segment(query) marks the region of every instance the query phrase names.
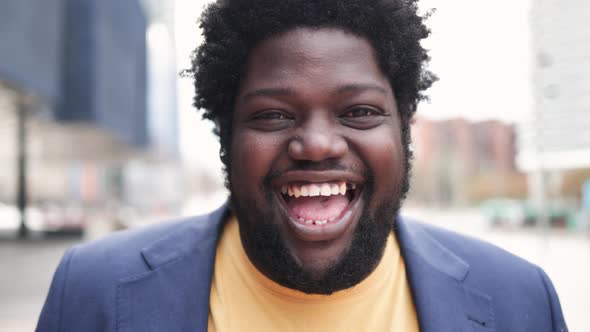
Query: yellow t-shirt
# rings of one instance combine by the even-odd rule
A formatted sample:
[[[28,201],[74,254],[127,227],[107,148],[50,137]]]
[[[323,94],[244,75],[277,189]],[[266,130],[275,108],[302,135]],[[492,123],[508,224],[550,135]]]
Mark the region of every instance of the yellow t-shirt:
[[[218,245],[211,291],[208,330],[217,332],[234,331],[246,332],[251,331],[261,332],[266,331],[322,331],[401,331],[408,332],[419,331],[419,326],[404,265],[396,239],[393,234],[389,237],[383,258],[375,270],[364,280],[354,287],[327,295],[307,294],[281,286],[260,273],[249,260],[241,244],[237,220],[233,217],[226,225]]]

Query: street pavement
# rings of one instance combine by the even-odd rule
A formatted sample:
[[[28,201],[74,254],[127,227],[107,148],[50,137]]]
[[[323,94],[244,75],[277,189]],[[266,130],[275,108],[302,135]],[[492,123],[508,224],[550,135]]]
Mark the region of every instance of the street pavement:
[[[574,233],[561,230],[542,231],[518,228],[490,228],[476,210],[430,210],[409,208],[404,210],[404,214],[433,223],[437,225],[491,242],[528,260],[542,267],[551,278],[560,297],[565,316],[571,331],[590,331],[590,324],[586,317],[590,303],[590,238],[589,234]],[[81,241],[81,238],[52,238],[22,241],[8,240],[0,240],[0,332],[10,332],[33,331],[55,268],[65,250],[74,244]]]

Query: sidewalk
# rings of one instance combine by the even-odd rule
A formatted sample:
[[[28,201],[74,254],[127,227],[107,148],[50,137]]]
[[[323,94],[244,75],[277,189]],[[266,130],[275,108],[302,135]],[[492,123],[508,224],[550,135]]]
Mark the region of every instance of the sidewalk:
[[[62,255],[67,248],[79,241],[71,238],[64,238],[60,239],[38,239],[19,242],[15,240],[0,240],[0,332],[28,332],[33,331],[51,281],[51,277]]]

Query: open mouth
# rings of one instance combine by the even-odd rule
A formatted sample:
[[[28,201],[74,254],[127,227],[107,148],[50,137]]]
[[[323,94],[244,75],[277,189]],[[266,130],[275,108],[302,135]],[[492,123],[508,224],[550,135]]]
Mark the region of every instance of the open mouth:
[[[360,184],[348,183],[345,181],[328,181],[330,182],[314,183],[295,182],[280,186],[280,196],[291,221],[302,226],[313,227],[325,227],[338,223],[347,216],[360,195],[362,187]]]

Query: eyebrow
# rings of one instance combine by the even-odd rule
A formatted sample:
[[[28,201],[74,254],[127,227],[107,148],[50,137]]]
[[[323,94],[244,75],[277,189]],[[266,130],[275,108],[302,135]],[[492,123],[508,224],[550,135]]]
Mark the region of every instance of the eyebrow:
[[[354,84],[347,84],[342,86],[338,88],[336,92],[339,94],[341,94],[349,92],[360,92],[368,90],[372,90],[377,91],[383,94],[387,94],[387,90],[383,87],[376,84],[356,83]]]
[[[276,88],[263,88],[254,90],[247,93],[243,95],[242,100],[247,101],[256,97],[267,97],[286,96],[290,96],[295,95],[295,92],[291,89],[283,87],[278,87]]]
[[[288,96],[292,96],[296,94],[294,90],[286,87],[277,87],[275,88],[262,88],[251,91],[244,94],[242,98],[245,101],[258,97],[267,97]],[[371,90],[379,92],[383,94],[387,94],[387,90],[383,87],[379,85],[375,84],[359,83],[354,83],[341,86],[336,89],[336,94],[342,94],[350,92],[360,92],[364,91]]]

